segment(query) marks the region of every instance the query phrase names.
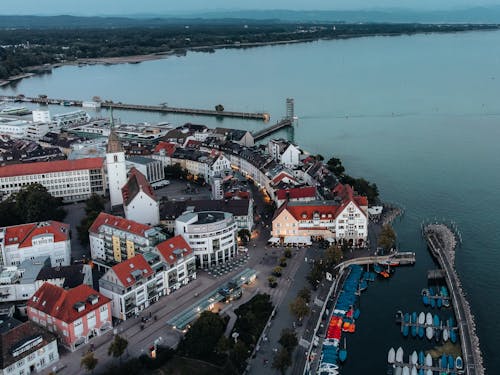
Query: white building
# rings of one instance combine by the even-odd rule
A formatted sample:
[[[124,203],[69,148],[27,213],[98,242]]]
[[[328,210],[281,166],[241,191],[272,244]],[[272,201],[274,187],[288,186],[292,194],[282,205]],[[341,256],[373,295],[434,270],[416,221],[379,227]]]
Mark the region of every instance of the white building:
[[[10,118],[0,118],[0,134],[9,136],[13,138],[25,138],[27,133],[28,128],[30,127],[32,123],[28,121],[22,120],[14,120]]]
[[[118,319],[125,320],[137,314],[158,300],[160,296],[164,294],[163,272],[155,272],[142,254],[139,254],[114,266],[107,271],[99,281],[99,287],[100,293],[112,300],[112,316]]]
[[[29,127],[27,128],[25,137],[32,140],[38,140],[42,138],[44,136],[51,130],[49,124],[50,123],[45,123],[33,122],[35,123],[31,123]]]
[[[122,189],[123,201],[123,205],[126,218],[143,224],[152,225],[158,225],[160,221],[159,208],[159,202],[155,194],[153,189],[142,173],[133,167],[130,171],[129,179]]]
[[[0,192],[6,195],[17,192],[23,187],[34,183],[38,183],[46,187],[48,191],[52,196],[62,198],[64,202],[82,201],[88,198],[94,193],[104,196],[105,188],[105,178],[103,168],[103,158],[85,158],[77,160],[59,160],[55,161],[8,165],[0,167]]]
[[[182,235],[194,251],[197,263],[202,269],[223,263],[236,255],[237,242],[236,238],[237,232],[237,227],[232,214],[223,212],[209,211],[203,212],[191,212],[184,214],[177,218],[175,223],[176,227],[175,231],[176,235]]]
[[[45,110],[33,110],[32,113],[33,118],[33,122],[50,123],[51,121],[51,116],[49,111]]]
[[[301,151],[298,147],[292,144],[289,144],[280,156],[280,163],[286,166],[287,167],[292,168],[297,167],[300,163],[300,156],[302,152]]]
[[[50,368],[59,360],[59,356],[56,337],[53,333],[49,332],[30,321],[23,323],[10,318],[0,324],[0,346],[2,350],[0,362],[0,374],[25,375],[35,373],[42,373],[44,369]]]
[[[57,114],[52,117],[52,123],[56,129],[66,129],[75,126],[83,124],[89,122],[91,118],[86,112],[82,110],[70,112],[69,113]]]
[[[211,180],[214,176],[219,175],[224,172],[232,170],[231,169],[231,163],[229,159],[225,156],[221,154],[209,160],[208,165],[208,181],[212,181]]]
[[[47,222],[33,223],[0,228],[0,246],[2,254],[2,264],[7,266],[18,265],[25,260],[41,256],[50,257],[52,266],[60,266],[69,265],[71,261],[71,247],[69,234],[70,230],[70,225],[54,221]]]
[[[215,175],[217,176],[213,176],[210,182],[211,186],[211,191],[212,199],[216,200],[220,200],[223,199],[224,195],[224,191],[223,186],[224,178],[219,175]]]
[[[159,182],[165,178],[164,169],[162,161],[147,157],[138,156],[134,156],[127,158],[126,162],[128,170],[135,168],[143,174],[146,178],[149,183]]]
[[[125,153],[121,143],[114,130],[110,132],[106,153],[106,158],[107,176],[111,205],[111,207],[123,204],[123,198],[121,190],[127,181]]]

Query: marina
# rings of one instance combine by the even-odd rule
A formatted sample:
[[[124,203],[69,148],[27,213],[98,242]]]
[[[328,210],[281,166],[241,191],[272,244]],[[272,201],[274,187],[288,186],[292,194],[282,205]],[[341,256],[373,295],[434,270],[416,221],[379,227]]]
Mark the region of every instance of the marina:
[[[441,374],[464,374],[463,361],[460,356],[454,357],[453,356],[444,354],[437,359],[433,359],[430,354],[424,354],[423,350],[418,353],[414,350],[408,357],[408,362],[404,362],[404,351],[400,346],[396,352],[394,348],[390,348],[388,355],[388,369],[387,373],[396,374],[418,374],[431,375],[436,373]]]

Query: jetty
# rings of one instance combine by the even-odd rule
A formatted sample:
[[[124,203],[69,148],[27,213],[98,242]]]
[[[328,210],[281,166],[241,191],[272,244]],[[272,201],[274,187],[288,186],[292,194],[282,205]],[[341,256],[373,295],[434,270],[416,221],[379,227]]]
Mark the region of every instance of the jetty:
[[[275,124],[260,130],[251,133],[254,139],[254,141],[257,141],[267,137],[280,130],[288,127],[292,127],[293,125],[293,119],[289,118],[285,118]]]
[[[454,255],[457,244],[457,236],[447,225],[439,223],[422,225],[422,233],[427,242],[431,254],[435,257],[445,274],[445,279],[447,283],[456,317],[461,341],[464,364],[464,369],[468,375],[485,375],[485,370],[479,343],[479,339],[476,333],[474,318],[454,266]]]
[[[155,105],[133,104],[105,100],[94,103],[93,108],[100,108],[139,111],[193,115],[198,116],[206,116],[225,117],[246,119],[255,120],[269,121],[270,117],[268,113],[230,111],[188,108],[180,107],[173,107],[166,105]],[[28,97],[21,95],[16,96],[0,96],[0,100],[32,103],[46,105],[60,105],[78,107],[84,107],[85,101],[80,100],[66,99],[49,98],[44,95],[36,97]]]
[[[391,265],[391,264],[395,266],[412,265],[416,262],[416,254],[413,252],[396,252],[388,255],[378,256],[374,256],[362,257],[348,260],[337,265],[334,269],[339,269],[342,271],[346,268],[352,265],[367,265],[372,264]]]

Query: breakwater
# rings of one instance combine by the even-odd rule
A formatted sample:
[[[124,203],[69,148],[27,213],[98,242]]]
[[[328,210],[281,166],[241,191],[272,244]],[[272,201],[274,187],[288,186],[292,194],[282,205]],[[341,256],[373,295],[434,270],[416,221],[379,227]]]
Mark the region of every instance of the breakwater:
[[[455,249],[458,243],[457,236],[447,225],[439,223],[422,225],[422,233],[426,240],[431,253],[436,259],[445,273],[445,277],[450,293],[457,320],[461,340],[464,364],[464,368],[467,374],[472,375],[484,375],[485,371],[479,340],[476,331],[475,321],[469,304],[466,298],[459,278],[454,266]]]

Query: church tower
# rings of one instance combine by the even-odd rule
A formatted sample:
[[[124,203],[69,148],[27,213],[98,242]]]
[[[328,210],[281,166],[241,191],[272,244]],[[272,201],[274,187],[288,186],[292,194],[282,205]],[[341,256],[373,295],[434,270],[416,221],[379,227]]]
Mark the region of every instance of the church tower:
[[[108,140],[106,155],[107,177],[109,188],[111,207],[123,204],[122,187],[126,184],[127,180],[125,157],[125,153],[118,136],[115,132],[112,109],[111,111],[110,118],[111,124],[110,122],[111,131]]]

